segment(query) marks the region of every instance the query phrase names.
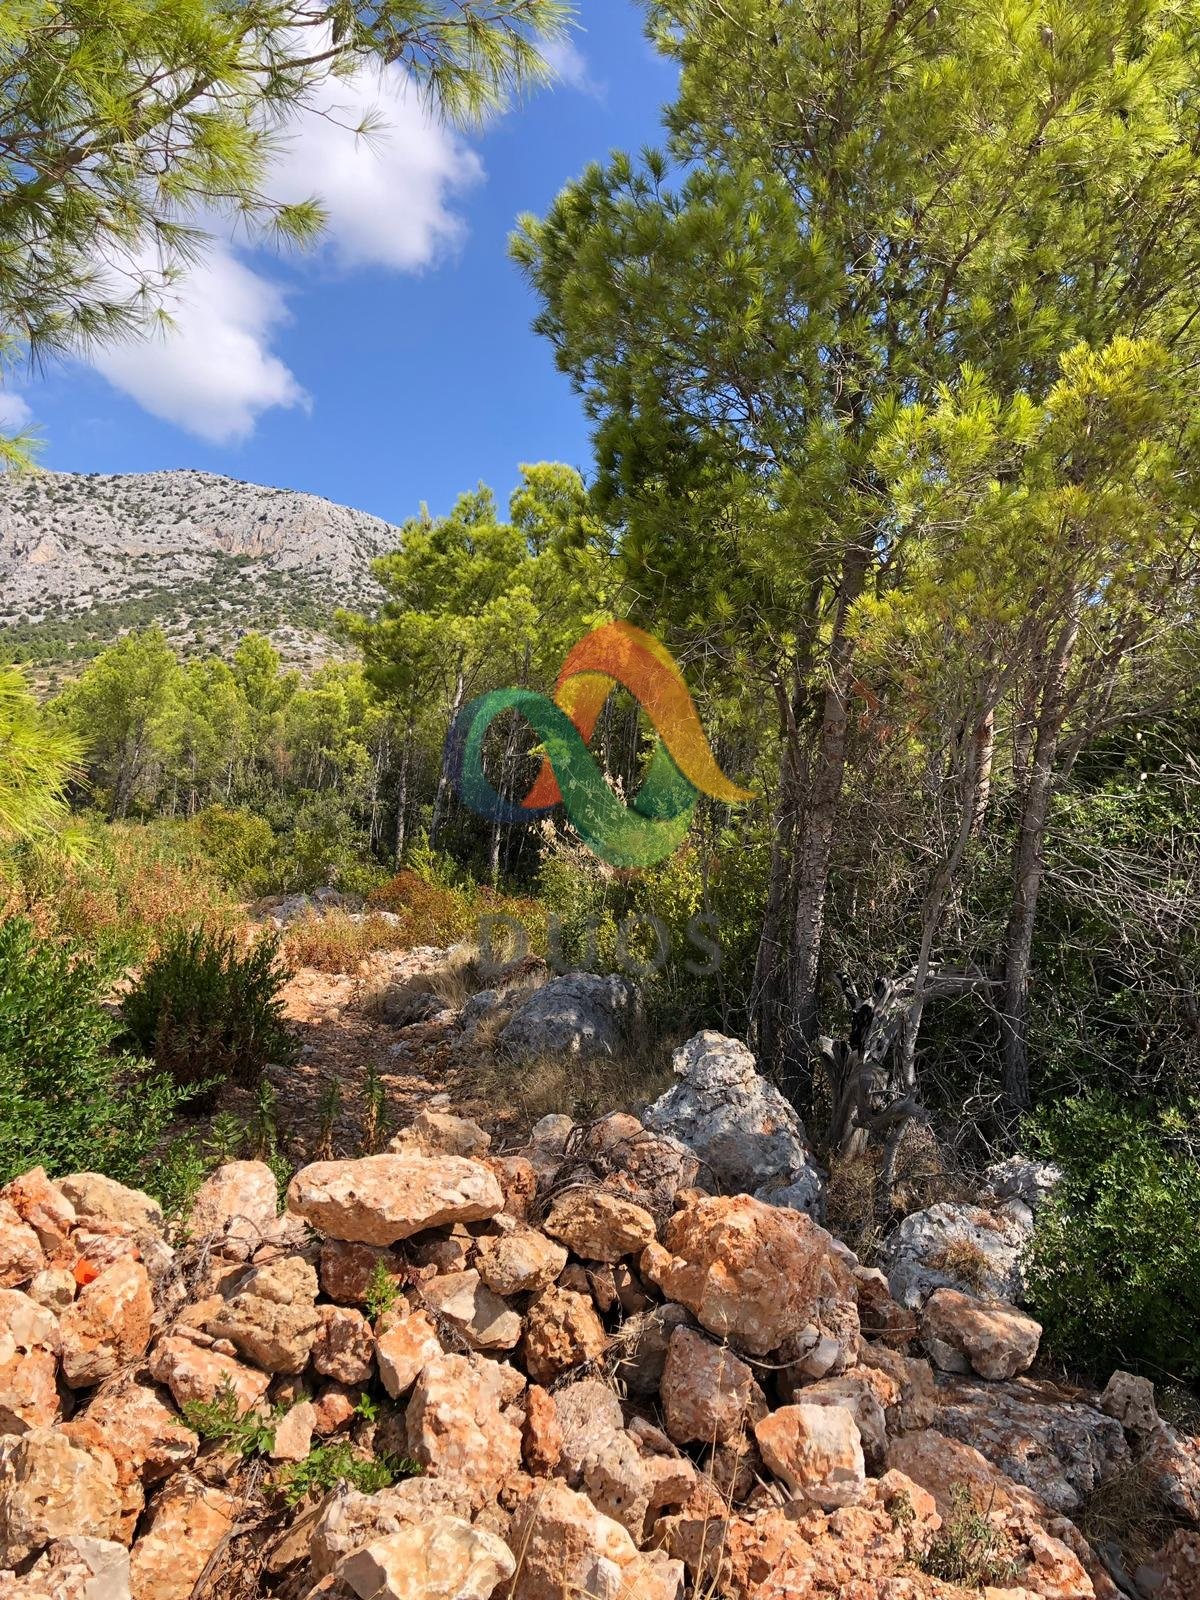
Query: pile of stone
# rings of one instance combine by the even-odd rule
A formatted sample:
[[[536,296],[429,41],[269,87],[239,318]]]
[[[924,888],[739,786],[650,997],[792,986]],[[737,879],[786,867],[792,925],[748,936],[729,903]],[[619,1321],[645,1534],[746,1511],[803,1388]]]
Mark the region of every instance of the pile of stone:
[[[293,1177],[281,1212],[269,1168],[235,1161],[209,1178],[172,1243],[154,1201],[98,1175],[27,1173],[0,1196],[0,1600],[179,1600],[212,1592],[355,1600],[563,1600],[680,1600],[688,1594],[755,1600],[951,1600],[969,1593],[928,1574],[926,1553],[967,1502],[1002,1538],[1008,1565],[986,1600],[1115,1600],[1122,1590],[1070,1518],[1094,1489],[1137,1457],[1151,1466],[1181,1523],[1168,1546],[1129,1581],[1148,1600],[1195,1600],[1200,1591],[1200,1453],[1158,1419],[1149,1386],[1122,1375],[1090,1401],[1028,1377],[1041,1330],[1012,1303],[939,1282],[925,1298],[903,1297],[800,1208],[721,1189],[714,1168],[737,1142],[717,1116],[673,1135],[661,1110],[647,1125],[621,1114],[581,1127],[547,1117],[521,1151],[498,1154],[475,1123],[427,1111],[381,1155],[307,1165]],[[341,1443],[348,1459],[392,1462],[399,1481],[370,1493],[343,1482],[284,1498],[299,1469]],[[257,1454],[242,1455],[198,1424],[198,1407],[264,1420]],[[689,1052],[682,1087],[692,1096],[721,1089],[695,1080],[708,1041]]]

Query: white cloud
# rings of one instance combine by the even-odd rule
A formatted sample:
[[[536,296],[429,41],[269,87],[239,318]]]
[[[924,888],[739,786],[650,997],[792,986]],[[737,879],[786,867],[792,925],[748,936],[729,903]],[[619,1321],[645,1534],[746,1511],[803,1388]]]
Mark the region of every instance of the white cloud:
[[[262,410],[308,403],[305,393],[287,366],[268,350],[270,335],[287,315],[282,296],[275,286],[243,265],[222,242],[162,300],[172,324],[157,334],[104,348],[93,357],[93,365],[116,387],[131,396],[151,414],[178,425],[213,443],[224,444],[247,438]]]
[[[341,272],[367,266],[412,273],[430,266],[461,242],[466,225],[453,208],[454,199],[483,176],[482,162],[461,137],[426,113],[402,69],[395,66],[330,83],[320,98],[291,124],[266,186],[271,198],[285,203],[318,196],[329,220],[318,257]],[[92,363],[113,384],[155,415],[217,444],[246,439],[262,411],[310,403],[300,383],[271,347],[272,336],[288,316],[281,289],[239,255],[246,240],[225,235],[164,300],[174,325],[163,332],[98,352]],[[377,112],[382,126],[367,140],[353,131],[369,112]]]
[[[543,48],[543,54],[557,82],[576,91],[598,98],[602,98],[606,87],[593,79],[586,59],[568,34]]]
[[[0,431],[10,435],[16,434],[27,428],[32,421],[32,411],[21,395],[12,392],[0,390]]]

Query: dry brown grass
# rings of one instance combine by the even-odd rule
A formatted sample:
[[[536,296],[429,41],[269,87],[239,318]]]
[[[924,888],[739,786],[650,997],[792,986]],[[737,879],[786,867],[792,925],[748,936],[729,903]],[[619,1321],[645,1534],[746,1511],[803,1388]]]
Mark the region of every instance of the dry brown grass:
[[[401,928],[378,916],[368,916],[358,923],[345,911],[333,910],[323,915],[307,914],[293,921],[285,930],[282,947],[283,959],[292,968],[306,967],[331,974],[355,974],[366,957],[374,952],[407,948],[409,943]]]
[[[614,1111],[635,1111],[659,1096],[672,1080],[669,1044],[654,1048],[633,1047],[612,1058],[583,1061],[572,1055],[550,1055],[519,1064],[482,1048],[469,1073],[470,1091],[485,1100],[513,1107],[530,1125],[544,1115],[559,1113],[570,1115],[577,1121],[587,1121]]]
[[[1132,1570],[1152,1557],[1182,1523],[1165,1501],[1152,1475],[1138,1462],[1134,1462],[1106,1478],[1088,1498],[1073,1520],[1093,1546],[1112,1545],[1119,1549],[1127,1568]]]
[[[967,1239],[955,1239],[943,1249],[930,1255],[928,1263],[930,1267],[963,1284],[979,1295],[985,1292],[989,1269],[988,1257],[981,1247]]]

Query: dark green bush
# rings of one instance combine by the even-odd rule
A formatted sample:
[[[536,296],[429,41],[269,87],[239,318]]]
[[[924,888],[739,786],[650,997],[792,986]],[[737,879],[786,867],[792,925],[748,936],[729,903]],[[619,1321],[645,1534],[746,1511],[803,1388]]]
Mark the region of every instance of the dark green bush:
[[[278,939],[264,937],[243,953],[235,937],[198,928],[174,934],[147,967],[122,1006],[129,1037],[188,1093],[188,1102],[194,1109],[211,1109],[224,1082],[255,1088],[267,1063],[287,1063],[295,1058],[297,1043],[284,1022],[280,991],[291,974],[280,964]]]
[[[13,917],[0,922],[0,1183],[41,1164],[54,1176],[78,1170],[99,1170],[123,1182],[143,1182],[148,1160],[181,1099],[170,1078],[150,1072],[148,1062],[112,1050],[119,1025],[99,1001],[113,974],[102,971],[69,945],[37,939],[27,919]]]
[[[1105,1093],[1067,1101],[1038,1115],[1031,1127],[1038,1150],[1062,1166],[1064,1178],[1040,1213],[1026,1276],[1029,1303],[1044,1325],[1046,1349],[1078,1371],[1102,1380],[1117,1366],[1193,1383],[1200,1378],[1200,1169],[1195,1142],[1198,1137],[1196,1114],[1124,1103]]]

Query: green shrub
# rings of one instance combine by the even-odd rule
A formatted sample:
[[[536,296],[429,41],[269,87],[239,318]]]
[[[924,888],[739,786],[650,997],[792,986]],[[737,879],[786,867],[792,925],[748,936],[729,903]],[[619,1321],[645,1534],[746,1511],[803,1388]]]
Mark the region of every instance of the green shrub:
[[[1200,1373],[1200,1164],[1187,1136],[1196,1115],[1123,1103],[1107,1093],[1069,1100],[1039,1115],[1030,1126],[1037,1149],[1061,1166],[1065,1176],[1041,1211],[1026,1271],[1028,1302],[1045,1327],[1045,1348],[1080,1372],[1103,1379],[1116,1365],[1194,1383]]]
[[[245,809],[213,804],[200,811],[184,826],[222,882],[231,889],[249,894],[266,893],[273,881],[273,863],[276,847],[275,833],[267,820]]]
[[[76,1170],[98,1170],[124,1182],[142,1182],[146,1163],[179,1104],[180,1096],[168,1078],[149,1071],[147,1062],[111,1049],[119,1026],[99,1001],[111,977],[66,944],[37,940],[28,919],[13,917],[0,923],[0,1182],[40,1164],[57,1176]]]
[[[124,1002],[123,1013],[130,1038],[189,1093],[189,1103],[200,1109],[212,1109],[221,1084],[231,1081],[248,1088],[257,1086],[267,1063],[285,1064],[295,1059],[297,1046],[284,1021],[280,991],[291,974],[278,963],[278,940],[264,937],[242,954],[235,937],[198,928],[174,934],[150,963]]]
[[[311,1496],[315,1498],[323,1497],[340,1484],[346,1483],[361,1494],[371,1495],[391,1486],[403,1478],[422,1474],[422,1468],[414,1461],[387,1455],[369,1457],[357,1454],[350,1442],[341,1441],[316,1447],[304,1460],[282,1470],[275,1485],[289,1507],[295,1507]]]

